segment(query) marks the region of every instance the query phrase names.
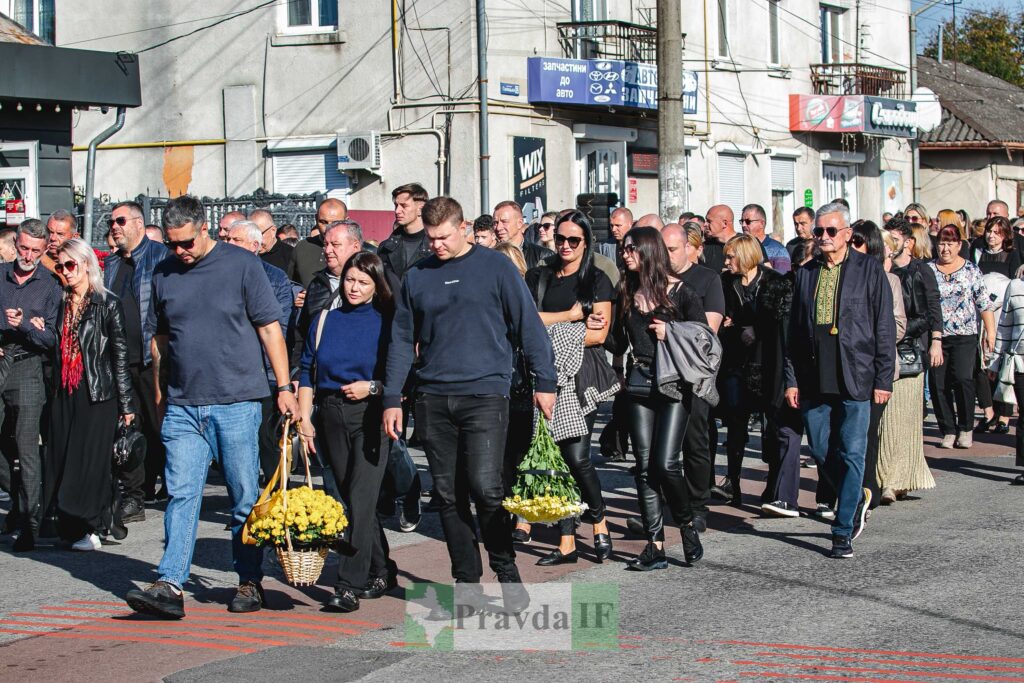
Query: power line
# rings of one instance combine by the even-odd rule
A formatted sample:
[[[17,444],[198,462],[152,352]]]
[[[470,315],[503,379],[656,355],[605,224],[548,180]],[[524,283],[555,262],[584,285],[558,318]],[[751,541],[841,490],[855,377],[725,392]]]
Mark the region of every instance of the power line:
[[[161,42],[135,52],[135,54],[141,54],[158,48],[181,39],[188,37],[235,19],[252,13],[269,6],[276,4],[277,0],[267,0],[249,9],[241,11],[227,16],[207,25],[195,29],[189,32],[173,37]]]

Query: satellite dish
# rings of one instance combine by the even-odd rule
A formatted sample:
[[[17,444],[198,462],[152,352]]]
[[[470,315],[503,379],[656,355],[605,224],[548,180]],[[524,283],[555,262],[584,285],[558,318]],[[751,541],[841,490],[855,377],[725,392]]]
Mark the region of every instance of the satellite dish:
[[[942,107],[935,93],[926,87],[918,87],[914,92],[911,99],[916,103],[917,121],[917,127],[920,131],[927,132],[935,129],[940,125],[942,116]]]

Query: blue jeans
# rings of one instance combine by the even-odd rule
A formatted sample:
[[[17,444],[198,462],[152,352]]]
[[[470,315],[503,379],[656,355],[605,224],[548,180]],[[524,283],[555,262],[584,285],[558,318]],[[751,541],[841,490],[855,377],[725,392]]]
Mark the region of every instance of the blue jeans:
[[[811,453],[818,465],[819,476],[824,477],[838,494],[836,516],[833,526],[833,534],[852,537],[854,517],[861,499],[871,401],[843,400],[837,396],[806,398],[802,396],[800,403]]]
[[[165,550],[158,569],[161,579],[181,588],[188,578],[196,539],[203,492],[211,459],[216,458],[226,481],[232,515],[231,521],[233,566],[241,582],[262,580],[262,551],[261,547],[242,544],[242,527],[258,496],[259,454],[258,432],[261,420],[261,401],[245,401],[231,404],[195,406],[168,405],[160,433],[166,450],[165,479],[169,497],[165,515]]]

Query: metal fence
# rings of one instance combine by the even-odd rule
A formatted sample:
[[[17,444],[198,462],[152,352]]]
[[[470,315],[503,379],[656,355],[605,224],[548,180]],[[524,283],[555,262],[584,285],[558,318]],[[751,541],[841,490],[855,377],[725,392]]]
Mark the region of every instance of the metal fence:
[[[210,230],[216,232],[220,220],[225,214],[235,211],[241,211],[247,215],[254,210],[263,209],[271,212],[278,227],[287,224],[294,225],[302,237],[306,237],[315,224],[317,208],[326,195],[319,193],[304,195],[289,195],[271,194],[260,188],[251,194],[238,197],[218,198],[203,197],[201,200],[206,210]],[[117,202],[104,203],[94,200],[93,244],[99,248],[106,250],[106,235],[111,212]],[[169,198],[139,195],[132,200],[142,206],[146,224],[161,225],[161,219]]]

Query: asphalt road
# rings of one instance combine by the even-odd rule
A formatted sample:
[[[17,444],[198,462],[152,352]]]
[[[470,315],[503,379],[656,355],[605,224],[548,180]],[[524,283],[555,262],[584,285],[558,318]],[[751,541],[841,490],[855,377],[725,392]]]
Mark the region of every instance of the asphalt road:
[[[298,589],[283,584],[272,560],[267,561],[270,608],[254,615],[229,615],[223,608],[233,591],[223,489],[211,485],[201,527],[186,620],[157,623],[129,615],[119,599],[135,584],[151,580],[161,547],[160,511],[152,510],[148,522],[132,525],[125,543],[80,555],[54,547],[17,557],[0,545],[0,680],[152,681],[415,680],[472,680],[885,681],[1024,681],[1024,620],[1020,615],[1024,489],[1007,485],[1016,473],[1006,439],[931,460],[938,487],[911,500],[875,511],[850,560],[828,560],[829,527],[811,518],[765,519],[754,517],[763,469],[756,458],[747,458],[746,508],[715,507],[705,540],[706,558],[694,567],[685,567],[676,536],[670,569],[644,574],[624,571],[623,557],[640,549],[640,542],[624,540],[624,516],[632,511],[631,480],[623,464],[600,468],[606,489],[614,493],[610,504],[617,561],[598,566],[590,561],[589,532],[579,542],[585,558],[570,568],[536,569],[533,559],[546,553],[555,534],[541,531],[519,557],[525,580],[542,585],[539,592],[611,584],[618,592],[618,629],[608,649],[434,651],[410,640],[404,622],[406,603],[397,596],[366,602],[358,613],[338,616],[317,609],[330,590],[330,565],[318,586]],[[419,534],[391,534],[403,586],[418,580],[444,581],[449,570],[435,515],[427,514]],[[803,470],[806,491],[813,491],[813,470]]]

